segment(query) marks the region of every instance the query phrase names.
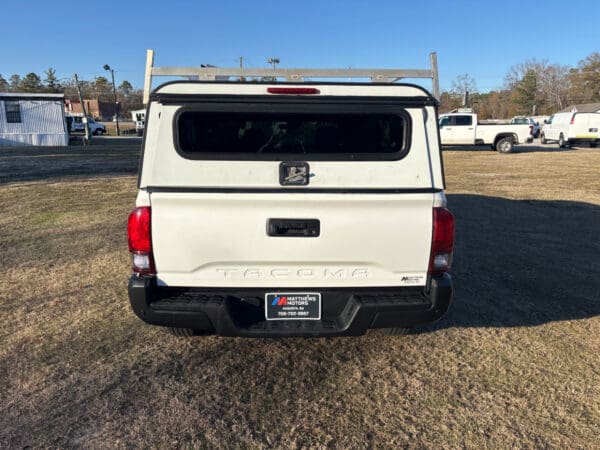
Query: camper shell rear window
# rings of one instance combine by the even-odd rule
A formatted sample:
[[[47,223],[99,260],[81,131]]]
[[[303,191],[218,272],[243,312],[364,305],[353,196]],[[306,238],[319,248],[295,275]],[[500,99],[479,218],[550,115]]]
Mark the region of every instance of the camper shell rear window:
[[[403,158],[409,152],[411,123],[409,114],[402,107],[391,111],[373,112],[356,108],[346,112],[343,108],[320,110],[288,111],[210,111],[184,107],[175,115],[174,124],[175,147],[180,155],[189,159],[222,160],[396,160]]]

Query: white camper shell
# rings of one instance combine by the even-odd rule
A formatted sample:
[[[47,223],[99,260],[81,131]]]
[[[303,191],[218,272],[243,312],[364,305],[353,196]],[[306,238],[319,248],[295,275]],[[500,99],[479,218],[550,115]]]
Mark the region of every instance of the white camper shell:
[[[135,273],[130,280],[129,293],[134,311],[146,322],[172,327],[176,333],[254,336],[323,336],[363,334],[369,327],[402,330],[438,319],[447,309],[453,292],[448,270],[452,253],[453,218],[445,207],[444,179],[437,127],[437,100],[420,86],[394,84],[219,82],[170,82],[154,90],[149,101],[136,207],[130,218],[129,233]]]

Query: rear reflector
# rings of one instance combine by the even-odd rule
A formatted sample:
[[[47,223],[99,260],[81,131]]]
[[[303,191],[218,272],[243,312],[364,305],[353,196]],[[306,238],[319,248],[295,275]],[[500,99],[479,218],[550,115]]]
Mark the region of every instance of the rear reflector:
[[[153,265],[152,262],[152,258],[150,254],[144,253],[132,253],[132,262],[133,270],[138,273],[151,273]]]
[[[451,266],[454,242],[454,216],[447,208],[441,207],[435,207],[433,210],[433,229],[432,244],[429,268],[429,274],[440,274],[449,270]]]
[[[151,234],[151,211],[150,207],[138,207],[131,212],[128,219],[128,238],[129,250],[132,254],[133,271],[137,273],[148,274],[155,274],[152,251]]]
[[[287,94],[304,95],[319,94],[320,92],[317,88],[302,87],[269,87],[266,92],[273,94]]]

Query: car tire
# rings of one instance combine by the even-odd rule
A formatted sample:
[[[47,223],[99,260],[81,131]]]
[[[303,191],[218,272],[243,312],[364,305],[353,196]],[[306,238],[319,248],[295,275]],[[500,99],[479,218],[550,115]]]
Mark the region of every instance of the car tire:
[[[168,330],[171,335],[178,337],[191,337],[196,336],[196,334],[195,330],[188,328],[184,328],[168,327]]]
[[[406,328],[396,327],[394,328],[384,328],[380,330],[386,335],[391,336],[399,336],[408,334],[410,332],[411,328]]]
[[[563,134],[561,133],[559,137],[558,142],[559,148],[565,148],[567,146],[565,141],[564,138]]]
[[[542,132],[540,140],[541,144],[547,144],[547,141],[545,136]]]
[[[500,139],[496,144],[496,148],[499,153],[510,153],[513,151],[514,147],[513,139],[509,137],[507,137]]]
[[[104,134],[104,130],[100,129],[97,129],[94,134],[98,136],[102,136]]]

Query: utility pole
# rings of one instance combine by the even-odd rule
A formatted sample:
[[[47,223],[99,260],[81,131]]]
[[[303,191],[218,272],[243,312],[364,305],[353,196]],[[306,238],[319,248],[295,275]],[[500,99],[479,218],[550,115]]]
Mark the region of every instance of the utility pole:
[[[78,76],[75,72],[74,78],[80,102],[82,108],[84,128],[85,130],[85,135],[84,144],[87,143],[89,144],[91,141],[91,135],[87,118],[87,114],[80,86],[79,83]]]
[[[268,58],[267,61],[268,63],[273,65],[273,69],[276,69],[276,65],[280,63],[280,59],[277,57],[275,58]]]
[[[120,136],[119,119],[119,105],[117,101],[116,86],[115,87],[114,70],[107,64],[106,63],[103,67],[105,71],[106,70],[111,72],[113,89],[115,108],[116,114],[115,112],[116,124],[116,130],[117,136]]]
[[[96,77],[95,80],[94,85],[96,97],[96,100],[100,101],[99,100],[99,95],[97,81],[98,77]]]
[[[240,69],[243,69],[243,56],[240,56],[239,59],[239,65]],[[243,76],[240,76],[240,81],[244,82],[247,79]]]

